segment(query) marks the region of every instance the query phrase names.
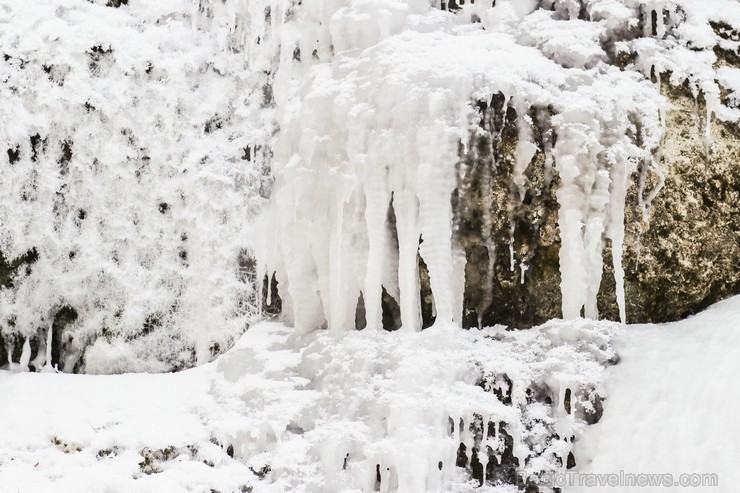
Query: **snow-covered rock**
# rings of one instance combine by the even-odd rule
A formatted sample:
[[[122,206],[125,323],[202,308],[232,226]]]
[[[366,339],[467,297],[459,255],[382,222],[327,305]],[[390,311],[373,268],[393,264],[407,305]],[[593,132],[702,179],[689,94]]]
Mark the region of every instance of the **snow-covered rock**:
[[[22,345],[29,339],[33,367],[57,365],[66,372],[167,371],[205,362],[229,347],[258,313],[249,224],[269,190],[264,142],[271,133],[270,117],[258,111],[265,104],[253,89],[265,76],[246,66],[242,56],[221,49],[213,31],[198,26],[196,8],[175,1],[131,2],[116,9],[97,1],[0,2],[0,98],[0,147],[2,151],[0,181],[0,265],[3,269],[0,293],[0,364],[20,361]]]
[[[0,325],[2,364],[93,372],[173,370],[208,361],[231,345],[265,305],[302,330],[362,326],[418,329],[436,322],[475,326],[504,322],[515,326],[534,325],[552,317],[603,316],[619,320],[674,319],[737,290],[737,242],[732,241],[736,177],[738,8],[736,1],[572,0],[476,2],[381,1],[294,2],[290,0],[158,2],[3,2],[2,141],[7,153],[0,194]],[[712,225],[705,235],[717,239],[707,251],[690,247],[686,234],[665,242],[665,228],[677,229],[680,215]],[[696,124],[671,117],[672,88],[683,87],[699,105]],[[710,182],[694,171],[682,173],[674,156],[689,147],[691,164],[703,157],[713,168]],[[678,279],[691,288],[668,300],[660,297]],[[706,204],[686,211],[681,204],[701,198]]]

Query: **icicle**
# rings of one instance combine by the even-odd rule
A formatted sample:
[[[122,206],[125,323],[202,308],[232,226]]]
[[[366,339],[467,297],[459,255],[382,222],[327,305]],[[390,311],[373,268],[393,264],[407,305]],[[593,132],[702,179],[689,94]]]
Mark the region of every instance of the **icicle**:
[[[643,37],[652,37],[653,28],[652,21],[653,10],[649,9],[645,4],[640,5],[640,17],[644,20],[643,25]]]
[[[483,433],[480,447],[478,455],[480,463],[482,464],[482,484],[485,485],[486,481],[486,472],[488,461],[487,443],[488,441],[488,418],[484,416],[483,421]]]
[[[707,157],[709,154],[709,150],[713,141],[712,134],[712,122],[713,110],[712,105],[707,99],[706,104],[706,121],[704,138],[707,151]]]
[[[444,134],[440,135],[437,128],[424,128],[417,131],[420,158],[422,162],[418,172],[419,223],[422,235],[422,241],[419,251],[428,269],[436,314],[435,325],[451,325],[454,319],[453,301],[454,297],[452,248],[452,212],[450,198],[455,186],[454,163],[456,159],[456,151],[451,148],[445,149],[445,143],[449,144],[449,140],[440,141]]]
[[[526,263],[522,261],[519,265],[520,267],[521,272],[520,279],[520,284],[523,285],[525,280],[525,275],[529,267]]]
[[[478,320],[478,329],[482,328],[483,318],[490,306],[493,299],[493,282],[495,274],[496,248],[493,238],[493,230],[492,217],[494,213],[492,196],[493,192],[491,169],[485,162],[481,170],[482,204],[483,215],[481,233],[487,251],[488,259],[486,266],[486,282],[484,296],[480,304],[477,308]]]
[[[499,444],[501,443],[500,432],[501,421],[496,421],[494,431],[494,437],[497,445],[496,449],[496,453],[494,455],[494,459],[497,465],[501,465],[502,456],[499,452],[500,448]],[[522,463],[524,462],[519,462]]]
[[[552,149],[552,128],[543,131],[543,135],[542,139],[543,143],[543,152],[545,157],[544,162],[544,185],[546,190],[550,188],[554,172]]]
[[[465,444],[466,462],[470,466],[472,459],[472,455],[474,444],[474,438],[467,425],[463,420],[462,424],[463,428],[463,443]]]
[[[626,324],[626,315],[624,281],[625,274],[622,262],[625,231],[624,221],[625,215],[625,203],[630,174],[629,164],[625,157],[618,157],[611,170],[611,179],[609,213],[608,226],[606,232],[607,237],[611,240],[612,252],[612,260],[616,290],[616,296],[621,322]]]
[[[663,187],[665,183],[665,175],[661,167],[656,162],[655,157],[651,157],[650,167],[644,164],[641,173],[638,184],[638,205],[640,206],[642,214],[642,219],[645,223],[649,221],[649,209],[652,202]],[[659,181],[657,185],[650,191],[646,197],[644,195],[648,169],[652,168],[658,176]]]
[[[20,371],[26,372],[29,371],[29,364],[31,356],[31,352],[30,341],[27,336],[23,345],[21,354],[19,362],[20,366],[19,367]]]
[[[514,240],[515,224],[513,220],[510,220],[510,235],[509,242],[510,264],[510,272],[514,272],[516,267],[516,263],[514,251]]]
[[[29,364],[38,371],[44,371],[46,360],[47,352],[45,339],[39,337],[39,341],[36,356],[31,360]]]
[[[52,366],[52,354],[53,332],[53,325],[50,321],[47,329],[46,352],[46,356],[44,368],[46,370],[55,370]]]
[[[598,319],[597,298],[603,270],[603,234],[605,230],[606,216],[606,206],[609,201],[609,173],[605,170],[599,170],[595,175],[595,179],[588,197],[589,211],[589,216],[584,229],[584,246],[586,254],[587,270],[587,283],[584,313],[587,318]]]
[[[445,465],[450,464],[455,466],[457,459],[457,455],[461,441],[461,435],[460,431],[461,425],[461,419],[458,415],[452,418],[453,425],[452,444]],[[447,480],[451,477],[455,467],[445,467],[445,480]]]
[[[382,170],[372,164],[374,168],[369,170],[366,176],[367,183],[364,184],[366,197],[365,216],[369,246],[363,293],[365,304],[367,328],[382,328],[382,313],[381,309],[382,279],[385,258],[386,230],[385,225],[389,199],[385,186]]]
[[[380,474],[381,478],[380,485],[380,493],[387,493],[391,491],[390,486],[390,468],[382,463],[380,465]]]
[[[393,205],[396,217],[396,224],[399,246],[399,265],[398,270],[399,300],[402,324],[402,328],[406,330],[417,331],[421,329],[420,297],[418,266],[419,233],[417,224],[418,208],[416,196],[407,190],[395,191]]]
[[[266,301],[269,306],[270,303],[269,296],[270,298],[269,289],[270,279],[266,279],[266,268],[264,260],[260,256],[259,254],[255,254],[257,259],[255,270],[256,280],[255,284],[257,309],[260,316],[264,315],[264,302]],[[263,300],[263,293],[266,293],[266,300]]]
[[[526,107],[520,103],[517,107],[517,112],[518,140],[515,152],[515,162],[513,170],[512,180],[517,187],[518,199],[520,203],[524,201],[526,193],[526,180],[525,173],[536,153],[539,147],[534,143],[531,126],[532,124],[531,118],[526,114]]]
[[[661,105],[659,109],[659,117],[661,128],[661,134],[664,136],[667,128],[667,119],[665,106]],[[662,84],[661,73],[656,70],[656,83],[659,94],[662,94]]]
[[[453,271],[453,294],[454,298],[453,313],[453,320],[457,325],[462,326],[463,318],[464,297],[465,287],[465,274],[466,258],[464,249],[455,246],[452,253]]]
[[[338,198],[336,205],[336,224],[330,240],[330,299],[329,301],[330,313],[328,324],[330,330],[335,331],[349,330],[350,322],[348,319],[348,309],[350,305],[347,298],[347,293],[348,287],[345,279],[347,272],[343,264],[343,258],[345,251],[343,237],[344,207],[347,200],[346,196],[342,196]],[[350,325],[354,327],[354,323]]]
[[[560,257],[562,308],[563,318],[577,318],[581,316],[581,310],[585,307],[587,316],[595,316],[595,298],[601,274],[601,236],[604,226],[604,208],[608,200],[608,175],[598,170],[598,155],[602,148],[597,137],[601,128],[598,122],[577,112],[561,114],[562,121],[558,130],[559,138],[554,150],[556,166],[562,182],[556,193],[559,206],[558,217],[561,238]]]
[[[664,12],[663,3],[659,2],[656,6],[655,14],[656,18],[656,24],[655,28],[658,39],[662,39],[665,37],[666,31],[664,19]]]

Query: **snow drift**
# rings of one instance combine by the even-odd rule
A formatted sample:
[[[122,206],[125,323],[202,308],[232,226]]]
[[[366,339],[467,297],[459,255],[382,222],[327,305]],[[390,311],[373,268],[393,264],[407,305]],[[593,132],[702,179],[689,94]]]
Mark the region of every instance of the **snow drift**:
[[[298,337],[292,328],[263,322],[247,331],[232,350],[213,363],[177,374],[100,376],[0,373],[0,418],[4,425],[0,457],[0,483],[12,491],[37,492],[53,491],[201,492],[213,489],[224,492],[413,491],[516,492],[516,485],[533,487],[546,472],[617,473],[713,473],[719,475],[719,493],[736,491],[736,400],[727,392],[736,371],[740,299],[735,297],[683,322],[651,326],[623,326],[603,321],[557,321],[526,331],[508,331],[501,328],[464,331],[439,327],[419,332],[369,330],[337,334],[322,330]],[[621,356],[619,364],[604,368],[615,361],[615,347]]]

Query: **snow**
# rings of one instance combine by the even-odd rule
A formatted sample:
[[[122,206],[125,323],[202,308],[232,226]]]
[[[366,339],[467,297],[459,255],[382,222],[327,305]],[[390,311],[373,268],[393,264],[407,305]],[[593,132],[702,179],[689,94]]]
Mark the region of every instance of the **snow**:
[[[60,346],[59,368],[67,372],[166,371],[212,360],[214,347],[227,349],[259,312],[253,282],[248,282],[244,261],[252,255],[250,222],[264,200],[267,168],[262,153],[255,149],[270,133],[269,117],[256,114],[261,102],[250,96],[263,74],[252,74],[239,55],[221,51],[212,32],[194,25],[193,7],[178,1],[132,2],[120,8],[104,7],[105,1],[0,1],[0,99],[0,150],[3,157],[0,193],[0,251],[8,261],[33,250],[39,258],[0,291],[0,331],[4,353],[28,339],[41,344],[36,369],[45,363],[45,346]],[[61,308],[73,307],[78,318],[52,338],[47,334]],[[85,358],[85,350],[94,344],[97,357]]]
[[[549,58],[561,65],[567,67],[589,68],[595,66],[598,62],[606,60],[606,55],[600,44],[600,40],[606,38],[606,29],[605,22],[592,22],[578,19],[568,20],[561,20],[553,19],[555,13],[542,10],[538,10],[525,18],[524,22],[519,29],[520,34],[519,41],[526,45],[535,46]]]
[[[660,82],[684,83],[706,102],[708,144],[712,118],[740,121],[738,69],[719,65],[715,49],[738,50],[736,35],[716,33],[712,21],[739,30],[740,10],[734,0],[498,0],[465,4],[455,14],[428,0],[267,0],[131,1],[117,9],[85,0],[0,1],[0,94],[4,103],[0,109],[0,248],[4,258],[36,257],[0,290],[0,333],[11,372],[0,371],[0,487],[12,491],[265,491],[473,491],[483,481],[482,491],[511,491],[511,483],[563,471],[573,451],[584,471],[718,472],[726,492],[740,484],[731,439],[739,438],[734,395],[740,298],[729,300],[690,320],[662,326],[629,326],[596,320],[605,239],[611,240],[620,320],[626,323],[622,260],[626,191],[635,178],[645,219],[660,186],[646,192],[637,168],[657,167],[668,104],[660,95]],[[563,318],[524,332],[496,327],[461,331],[466,258],[455,237],[451,196],[460,183],[456,168],[482,115],[474,108],[498,95],[519,114],[512,193],[521,201],[526,193],[525,173],[538,150],[544,152],[548,182],[556,171]],[[275,272],[285,323],[255,322],[261,310],[260,283]],[[436,322],[421,332],[419,257],[428,269]],[[548,107],[557,141],[538,149],[529,112]],[[402,331],[381,331],[383,290],[399,303]],[[358,299],[364,301],[367,329],[353,331]],[[488,219],[482,229],[490,260],[496,248]],[[66,308],[77,315],[57,333],[55,321]],[[617,340],[623,362],[607,372]],[[176,370],[199,364],[199,368],[174,374],[126,373]],[[126,374],[102,376],[61,374],[71,372]],[[628,54],[622,68],[613,59]]]
[[[350,332],[317,331],[302,336],[282,324],[265,322],[251,327],[230,351],[211,364],[175,374],[134,374],[103,376],[0,372],[0,420],[4,428],[0,456],[0,485],[25,492],[54,491],[236,491],[248,485],[258,492],[374,491],[380,470],[380,491],[421,492],[453,487],[455,491],[467,491],[474,486],[464,468],[458,468],[461,443],[467,444],[463,456],[469,467],[475,449],[483,466],[513,454],[523,466],[520,473],[530,478],[556,469],[555,455],[564,463],[573,442],[564,437],[579,437],[586,425],[582,413],[588,413],[601,390],[605,366],[614,355],[609,342],[620,328],[611,322],[554,321],[529,331],[508,331],[503,328],[463,331],[437,327],[420,332],[367,330]],[[562,408],[565,389],[573,389],[572,408]],[[495,463],[487,470],[497,478]],[[541,400],[549,394],[556,404]]]
[[[576,445],[576,455],[591,460],[581,462],[579,472],[602,473],[671,473],[677,479],[683,473],[718,474],[719,486],[701,491],[733,492],[737,490],[740,478],[737,466],[740,462],[740,424],[737,419],[740,398],[735,390],[740,358],[740,296],[713,305],[703,313],[679,322],[659,325],[629,325],[615,342],[621,363],[608,369],[607,389],[608,397],[602,420],[588,429],[581,442]],[[665,488],[624,488],[618,491],[669,491]],[[582,491],[601,491],[591,488]]]
[[[4,424],[0,449],[0,483],[6,491],[112,492],[201,491],[307,492],[372,491],[376,488],[376,463],[380,468],[380,491],[473,491],[479,483],[470,481],[470,469],[455,467],[460,442],[466,444],[468,461],[472,449],[481,450],[481,433],[491,451],[479,460],[501,461],[508,449],[523,464],[518,473],[535,479],[544,473],[565,472],[565,455],[574,450],[578,472],[688,473],[719,473],[719,492],[731,492],[738,483],[736,447],[732,445],[740,433],[735,417],[738,401],[730,390],[737,371],[740,297],[734,297],[682,322],[650,326],[627,326],[586,320],[554,321],[524,332],[494,328],[456,332],[437,327],[418,332],[364,330],[352,332],[317,331],[302,336],[282,324],[265,322],[252,327],[228,353],[208,365],[175,374],[135,374],[100,376],[0,372],[0,421]],[[603,417],[596,425],[585,425],[596,395],[606,398]],[[506,485],[489,484],[477,491],[508,492]],[[552,404],[530,393],[545,388]],[[619,349],[619,364],[605,367],[616,360],[613,346]],[[503,428],[514,438],[507,446]]]
[[[74,492],[101,492],[206,491],[210,488],[233,492],[253,477],[245,465],[233,460],[219,447],[210,442],[211,434],[209,420],[218,419],[218,411],[207,397],[209,387],[208,366],[202,370],[160,375],[136,374],[101,376],[0,372],[0,418],[3,424],[3,439],[0,448],[0,482],[2,491],[42,492],[47,491]],[[161,473],[149,474],[143,473],[144,451],[147,447],[153,451],[175,447],[170,461],[158,463]],[[210,467],[202,461],[211,461],[216,467]]]

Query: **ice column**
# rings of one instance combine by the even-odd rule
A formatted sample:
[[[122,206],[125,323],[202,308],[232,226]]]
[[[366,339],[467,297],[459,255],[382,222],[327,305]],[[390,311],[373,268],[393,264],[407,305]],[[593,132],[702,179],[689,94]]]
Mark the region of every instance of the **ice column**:
[[[602,236],[605,226],[605,207],[608,202],[609,175],[599,168],[598,154],[602,148],[599,142],[599,123],[592,117],[579,112],[565,112],[559,117],[558,140],[553,152],[561,183],[556,195],[560,207],[558,219],[561,239],[560,260],[562,303],[563,318],[579,318],[584,308],[586,317],[597,318],[596,299],[601,278],[602,262]]]
[[[616,289],[616,295],[621,323],[626,323],[626,316],[624,282],[624,270],[622,262],[624,238],[625,234],[624,221],[625,216],[624,207],[630,174],[629,162],[625,156],[617,156],[611,168],[611,179],[608,228],[607,226],[606,235],[611,241],[613,266]]]
[[[418,172],[419,224],[423,240],[418,249],[427,266],[436,309],[436,324],[449,324],[458,319],[454,306],[455,288],[453,273],[452,240],[452,210],[450,198],[455,186],[455,154],[450,147],[450,131],[442,126],[421,127],[417,132],[420,160]]]
[[[411,190],[402,189],[394,192],[393,205],[396,217],[396,224],[399,246],[399,265],[398,269],[399,301],[403,330],[421,330],[420,302],[419,295],[420,291],[418,269],[418,254],[420,233],[417,221],[419,205],[417,197]]]
[[[375,162],[371,161],[365,166],[364,175],[364,186],[366,201],[364,214],[367,230],[368,243],[367,264],[363,293],[365,305],[367,325],[368,328],[382,328],[381,300],[383,271],[386,255],[386,220],[390,196],[388,192],[387,175],[384,166],[380,166]]]

